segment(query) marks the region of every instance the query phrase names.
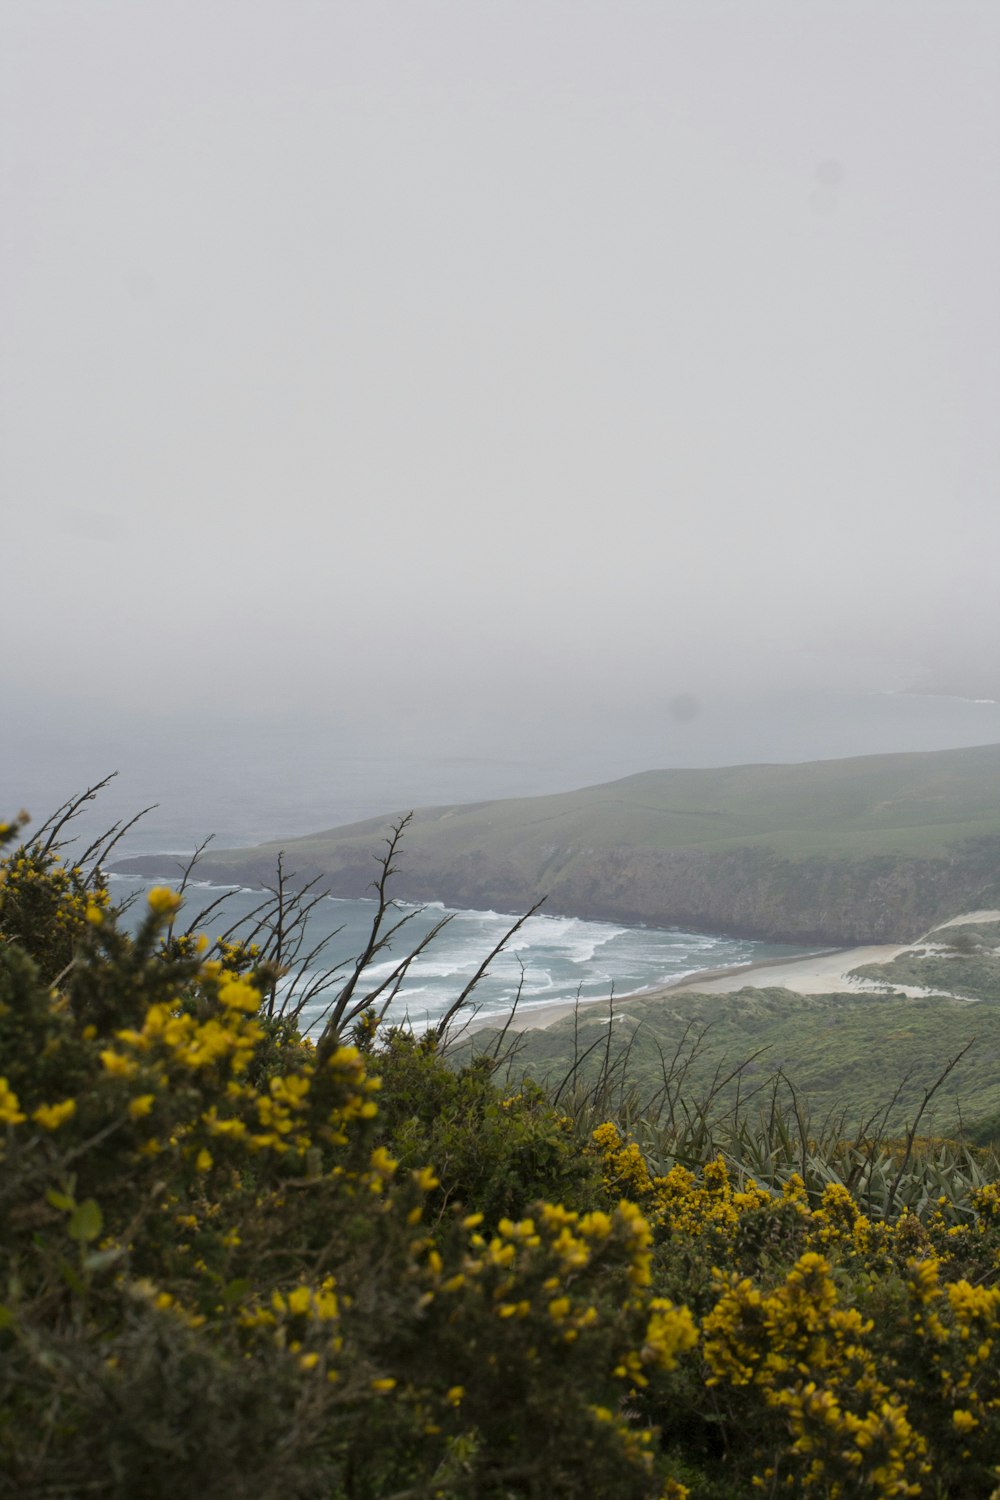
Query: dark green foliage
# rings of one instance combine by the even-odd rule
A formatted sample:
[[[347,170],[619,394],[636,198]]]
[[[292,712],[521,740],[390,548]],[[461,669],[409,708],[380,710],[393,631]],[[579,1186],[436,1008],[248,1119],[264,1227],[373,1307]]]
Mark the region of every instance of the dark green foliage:
[[[529,1079],[512,1089],[498,1088],[494,1081],[495,1063],[484,1055],[456,1069],[445,1065],[435,1033],[419,1038],[398,1030],[390,1035],[378,1056],[378,1068],[383,1081],[378,1136],[408,1168],[433,1161],[444,1184],[438,1197],[442,1208],[453,1201],[483,1214],[491,1227],[503,1216],[517,1217],[536,1199],[569,1203],[595,1201],[600,1189],[600,1176],[593,1157],[583,1151],[572,1119],[553,1108],[542,1088]]]
[[[744,1115],[765,1101],[779,1068],[809,1108],[814,1121],[836,1123],[842,1134],[856,1131],[872,1116],[894,1133],[905,1130],[944,1063],[971,1041],[972,1047],[934,1100],[927,1127],[946,1134],[1000,1109],[1000,1005],[876,994],[799,995],[785,989],[749,987],[732,993],[698,995],[694,992],[618,1002],[610,1046],[610,1103],[617,1111],[627,1096],[638,1110],[680,1109],[680,1100],[711,1101],[710,1119],[721,1120],[740,1102]],[[581,1059],[573,1080],[593,1088],[606,1066],[607,1009],[595,1005],[543,1029],[519,1034],[517,1065],[554,1090]],[[492,1045],[492,1033],[484,1032],[476,1040],[485,1049]]]

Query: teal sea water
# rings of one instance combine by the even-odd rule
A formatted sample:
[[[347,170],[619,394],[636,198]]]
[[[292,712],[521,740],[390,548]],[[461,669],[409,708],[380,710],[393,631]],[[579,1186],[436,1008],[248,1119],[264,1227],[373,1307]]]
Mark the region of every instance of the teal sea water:
[[[508,1013],[520,989],[519,1009],[526,1015],[551,1002],[630,995],[704,970],[788,956],[800,950],[783,945],[665,928],[633,927],[566,916],[536,914],[522,926],[476,989],[475,1003],[484,1015]],[[371,989],[382,982],[437,922],[448,919],[430,946],[415,960],[388,1014],[390,1021],[407,1022],[419,1031],[441,1017],[517,919],[517,914],[445,908],[437,902],[421,907],[400,903],[395,915],[409,918],[389,950],[378,955],[368,972]],[[327,937],[328,944],[313,971],[349,964],[365,945],[376,909],[373,901],[324,898],[311,913],[303,953]],[[188,887],[186,906],[180,917],[181,931],[190,924],[214,937],[249,915],[261,902],[262,892],[230,887],[225,903],[200,924],[197,916],[227,888],[196,882]],[[144,912],[144,891],[157,882],[126,875],[111,877],[112,898],[119,902],[133,889],[141,893],[125,917],[134,925]],[[303,1015],[307,1027],[318,1024],[324,1007],[319,1002]]]

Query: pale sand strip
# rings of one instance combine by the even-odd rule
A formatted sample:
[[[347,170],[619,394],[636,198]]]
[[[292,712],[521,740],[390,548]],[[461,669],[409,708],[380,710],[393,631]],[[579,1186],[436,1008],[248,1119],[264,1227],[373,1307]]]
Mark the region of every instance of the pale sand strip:
[[[704,970],[665,985],[622,996],[614,1008],[632,1001],[655,1001],[682,993],[723,993],[736,991],[745,987],[782,987],[801,994],[863,992],[868,986],[863,982],[849,978],[849,971],[863,964],[889,962],[911,945],[876,945],[815,953],[782,960],[765,960],[724,969]],[[523,1010],[515,1022],[517,1029],[543,1029],[575,1011],[578,1006],[572,1001],[559,1001]],[[467,1032],[503,1027],[508,1015],[480,1015],[467,1022]],[[608,998],[578,1003],[580,1015],[609,1009]]]
[[[765,960],[723,969],[704,970],[660,986],[622,996],[615,1004],[616,1014],[628,1001],[655,1001],[680,993],[729,993],[745,988],[782,987],[802,995],[879,992],[874,982],[852,978],[849,971],[868,963],[887,963],[912,947],[923,946],[921,940],[914,944],[887,944],[826,951],[780,960]],[[559,1001],[524,1009],[516,1019],[516,1029],[544,1029],[578,1010],[582,1016],[592,1011],[608,1013],[608,998],[583,1002]],[[463,1028],[467,1034],[488,1028],[501,1029],[509,1017],[509,1013],[485,1016],[481,1014],[470,1018]],[[981,910],[961,915],[939,926],[954,926],[976,922],[1000,921],[1000,910]],[[895,991],[915,998],[935,993],[914,987],[898,986]]]
[[[974,923],[982,923],[1000,921],[1000,910],[980,910],[961,915],[938,925],[942,927],[948,927]]]
[[[841,992],[864,988],[864,983],[849,977],[850,970],[864,964],[890,962],[911,945],[874,945],[811,955],[798,959],[775,963],[764,962],[753,965],[752,987],[780,986],[801,994],[819,994]],[[748,983],[745,970],[730,972],[703,982],[696,976],[673,988],[688,992],[723,993],[738,990]]]

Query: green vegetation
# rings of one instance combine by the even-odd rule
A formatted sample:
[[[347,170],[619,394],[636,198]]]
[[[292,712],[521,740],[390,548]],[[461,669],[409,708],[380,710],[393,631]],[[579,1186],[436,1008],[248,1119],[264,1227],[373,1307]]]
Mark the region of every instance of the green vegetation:
[[[614,1056],[615,1025],[593,1080],[573,1068],[544,1087],[520,1077],[505,1042],[486,1055],[452,1055],[445,1030],[418,1037],[382,1027],[365,972],[392,911],[382,904],[360,963],[330,992],[329,1021],[314,1043],[300,1038],[280,987],[281,943],[215,943],[177,929],[182,896],[157,886],[133,938],[121,930],[96,867],[60,862],[58,826],[0,862],[0,1497],[167,1498],[179,1495],[286,1500],[572,1500],[740,1500],[758,1494],[977,1500],[1000,1491],[1000,1164],[994,1152],[917,1135],[962,1063],[930,1074],[906,1132],[892,1138],[887,1107],[856,1137],[811,1125],[802,1099],[779,1077],[759,1099],[717,1109],[724,1078],[696,1093],[687,1060],[694,1047],[677,1019],[656,1097],[639,1100]],[[295,933],[293,899],[271,921]],[[0,840],[13,845],[22,829],[0,825]],[[784,1002],[765,995],[763,1022]]]
[[[959,912],[1000,903],[1000,808],[996,799],[1000,745],[952,751],[863,757],[795,765],[754,765],[720,769],[653,771],[562,795],[419,810],[413,817],[396,891],[406,898],[519,911],[547,897],[548,910],[804,941],[850,942],[908,940]],[[372,878],[371,848],[384,836],[384,820],[372,820],[284,843],[303,881],[321,873],[336,895],[364,895]],[[200,868],[207,877],[260,883],[273,873],[278,845],[210,854]],[[121,866],[162,875],[155,860],[144,859]]]
[[[348,978],[354,1004],[312,1046],[266,1007],[273,970],[247,948],[217,948],[172,934],[181,897],[157,886],[134,940],[120,930],[96,872],[61,865],[53,845],[37,841],[3,863],[0,914],[0,1214],[0,1495],[102,1495],[321,1496],[341,1500],[397,1496],[655,1496],[666,1482],[669,1460],[652,1456],[654,1429],[625,1415],[620,1398],[636,1380],[657,1382],[697,1340],[692,1316],[649,1291],[649,1231],[637,1208],[608,1199],[597,1156],[535,1089],[501,1096],[481,1062],[455,1074],[442,1064],[439,1036],[378,1035],[377,1015]]]
[[[570,1070],[581,1083],[592,1084],[602,1072],[611,1074],[618,1096],[630,1095],[644,1104],[662,1097],[665,1073],[687,1098],[713,1096],[713,1120],[722,1120],[739,1099],[744,1109],[769,1108],[770,1081],[780,1069],[816,1121],[834,1117],[849,1131],[887,1106],[886,1129],[903,1130],[946,1059],[974,1043],[945,1087],[935,1097],[932,1116],[935,1129],[951,1133],[1000,1111],[1000,992],[994,989],[993,1002],[977,1005],[940,999],[848,994],[805,996],[781,989],[748,987],[732,994],[679,993],[615,1003],[609,1030],[608,1008],[592,1004],[542,1030],[528,1030],[516,1035],[516,1067],[549,1086],[557,1086]],[[476,1045],[490,1047],[492,1032],[484,1031],[475,1038]]]
[[[919,988],[966,999],[1000,1004],[1000,922],[966,923],[942,927],[930,934],[926,945],[911,948],[886,964],[866,964],[851,972],[859,978],[875,983],[884,989]]]
[[[1000,996],[1000,962],[993,956],[937,955],[909,951],[884,964],[865,964],[852,971],[857,977],[877,984],[884,989],[911,988],[917,987],[970,1000],[998,1000]]]
[[[952,952],[968,953],[983,950],[988,952],[1000,949],[1000,921],[988,919],[975,920],[965,919],[959,922],[946,924],[930,933],[928,943],[940,945]]]

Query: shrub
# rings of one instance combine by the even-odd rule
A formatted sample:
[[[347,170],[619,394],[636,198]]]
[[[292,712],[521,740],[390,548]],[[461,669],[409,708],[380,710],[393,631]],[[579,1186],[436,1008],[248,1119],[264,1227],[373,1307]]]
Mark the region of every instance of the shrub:
[[[656,1176],[635,1144],[608,1121],[594,1131],[609,1192],[626,1185],[654,1232],[654,1283],[689,1302],[700,1317],[703,1367],[686,1366],[671,1388],[669,1410],[653,1394],[640,1400],[646,1419],[667,1424],[668,1413],[687,1435],[687,1457],[699,1454],[706,1473],[718,1470],[769,1493],[812,1493],[825,1496],[986,1496],[996,1487],[1000,1405],[1000,1183],[986,1183],[971,1192],[969,1217],[956,1215],[948,1199],[929,1204],[921,1218],[905,1207],[894,1216],[870,1218],[843,1184],[832,1180],[812,1202],[801,1178],[793,1172],[778,1189],[733,1180],[721,1155],[695,1172],[678,1164]]]
[[[697,1339],[692,1316],[649,1290],[649,1229],[637,1208],[528,1203],[541,1186],[581,1191],[589,1178],[558,1117],[538,1095],[504,1101],[480,1064],[453,1076],[428,1044],[395,1035],[383,1050],[332,1037],[320,1049],[262,1019],[256,977],[163,938],[178,898],[157,887],[134,940],[121,932],[107,903],[89,900],[81,872],[65,869],[51,851],[30,859],[33,918],[21,896],[25,852],[14,852],[0,918],[1,1210],[6,1228],[0,1258],[0,1490],[3,1494],[204,1495],[345,1496],[658,1496],[666,1473],[653,1428],[626,1414],[627,1392],[660,1378]],[[76,909],[68,960],[52,984],[52,944],[62,940],[60,912]],[[444,1177],[420,1155],[425,1144],[443,1151]]]

